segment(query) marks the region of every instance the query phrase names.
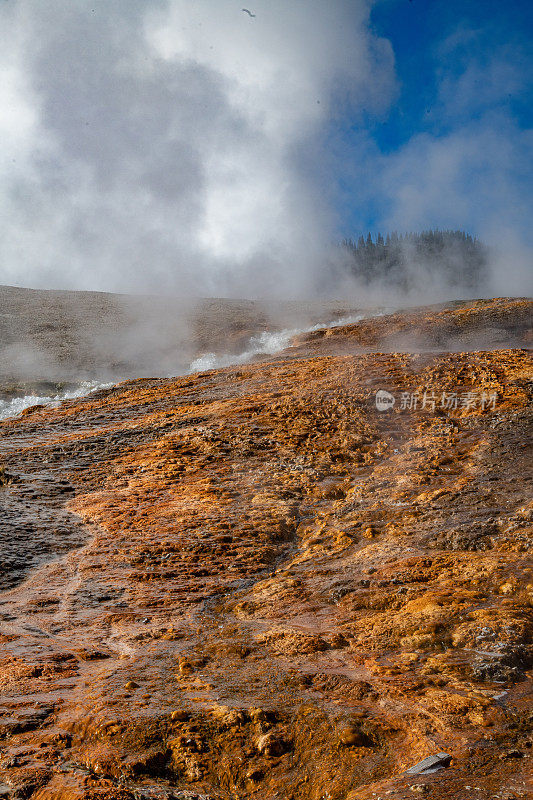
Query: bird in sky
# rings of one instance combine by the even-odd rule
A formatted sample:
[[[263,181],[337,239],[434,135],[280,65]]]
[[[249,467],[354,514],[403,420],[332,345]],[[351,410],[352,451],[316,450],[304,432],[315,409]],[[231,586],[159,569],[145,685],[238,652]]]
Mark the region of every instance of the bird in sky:
[[[248,14],[251,18],[255,18],[256,16],[257,15],[253,13],[249,10],[245,8],[243,8],[242,11]]]

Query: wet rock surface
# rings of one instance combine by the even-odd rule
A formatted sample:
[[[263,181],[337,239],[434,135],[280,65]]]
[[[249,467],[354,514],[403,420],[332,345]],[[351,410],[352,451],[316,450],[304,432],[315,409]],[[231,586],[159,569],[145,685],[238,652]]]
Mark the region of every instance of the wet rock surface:
[[[532,358],[526,347],[465,352],[359,353],[365,322],[301,344],[273,360],[175,379],[132,381],[55,409],[37,409],[0,425],[3,590],[0,595],[0,796],[18,798],[121,798],[256,798],[292,800],[396,798],[529,797],[532,760],[533,579],[531,482]],[[378,412],[374,395],[380,387],[392,393],[496,393],[495,406],[417,407]],[[524,301],[488,301],[482,311],[499,330],[514,325],[513,335],[525,337]],[[443,754],[451,761],[436,771],[408,774],[413,765]],[[456,308],[434,312],[433,332],[455,325]],[[476,305],[464,324],[473,332],[481,307]]]
[[[37,472],[26,475],[7,473],[0,491],[0,592],[21,582],[32,569],[45,562],[82,545],[89,535],[76,517],[65,510],[65,499],[73,495],[74,489],[68,480],[55,478]]]

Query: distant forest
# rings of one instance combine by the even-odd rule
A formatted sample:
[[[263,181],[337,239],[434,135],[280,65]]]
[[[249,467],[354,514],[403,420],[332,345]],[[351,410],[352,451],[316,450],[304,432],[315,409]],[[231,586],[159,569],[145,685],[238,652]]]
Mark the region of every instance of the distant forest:
[[[385,238],[379,232],[374,242],[370,233],[366,237],[360,236],[357,241],[346,239],[341,244],[348,254],[347,267],[349,272],[364,284],[383,283],[407,290],[413,288],[417,280],[424,276],[433,276],[447,285],[473,289],[481,285],[487,273],[488,259],[487,247],[477,239],[462,231],[451,231],[429,230],[421,233],[387,234]]]

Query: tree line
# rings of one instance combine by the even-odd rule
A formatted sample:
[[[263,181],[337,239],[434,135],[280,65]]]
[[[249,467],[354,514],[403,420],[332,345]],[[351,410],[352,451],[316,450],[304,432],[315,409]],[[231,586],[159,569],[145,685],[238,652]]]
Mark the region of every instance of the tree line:
[[[346,265],[350,273],[364,284],[383,282],[407,290],[413,288],[423,274],[436,276],[450,286],[474,289],[482,285],[488,269],[488,248],[476,238],[460,230],[437,230],[400,234],[396,231],[384,236],[379,232],[374,241],[370,233],[355,240],[345,239],[342,245],[348,257]]]

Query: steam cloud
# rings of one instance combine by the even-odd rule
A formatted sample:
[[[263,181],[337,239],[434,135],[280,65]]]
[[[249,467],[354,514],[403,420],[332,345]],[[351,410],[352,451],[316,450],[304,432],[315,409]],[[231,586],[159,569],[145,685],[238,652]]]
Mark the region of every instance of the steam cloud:
[[[320,288],[331,243],[343,238],[336,209],[339,174],[356,188],[359,208],[381,206],[381,228],[467,227],[480,236],[500,228],[499,242],[514,256],[506,259],[505,284],[486,288],[524,293],[531,269],[530,244],[522,236],[531,216],[523,200],[531,142],[497,100],[525,82],[508,52],[496,52],[489,65],[465,57],[472,49],[472,32],[461,32],[441,43],[442,53],[455,53],[458,74],[443,73],[435,112],[450,122],[449,135],[416,134],[396,153],[381,154],[362,123],[344,152],[334,137],[335,120],[364,119],[358,113],[383,120],[398,90],[391,43],[374,35],[370,22],[371,0],[255,0],[253,18],[243,12],[239,0],[54,0],[44,3],[20,0],[0,3],[0,91],[2,155],[0,162],[0,283],[28,286],[134,292],[253,296],[306,296]],[[366,219],[353,212],[354,236],[366,227]],[[473,105],[479,121],[472,123],[466,112]],[[479,75],[491,75],[480,93]]]
[[[3,155],[0,179],[6,189],[1,204],[3,236],[0,282],[45,287],[135,291],[183,290],[203,295],[224,294],[301,293],[311,289],[335,222],[310,166],[337,96],[346,104],[385,108],[395,87],[391,46],[368,32],[369,3],[359,0],[325,3],[320,0],[259,0],[254,3],[255,19],[242,12],[242,3],[231,0],[53,0],[44,4],[21,0],[1,5],[0,57],[6,78],[1,85]]]

